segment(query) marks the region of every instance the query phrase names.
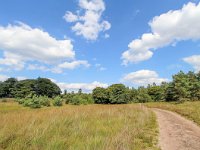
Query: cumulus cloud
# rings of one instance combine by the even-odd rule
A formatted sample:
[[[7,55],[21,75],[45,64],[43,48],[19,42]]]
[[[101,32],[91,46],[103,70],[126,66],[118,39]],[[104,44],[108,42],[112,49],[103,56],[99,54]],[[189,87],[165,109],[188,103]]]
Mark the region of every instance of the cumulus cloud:
[[[39,70],[45,72],[50,71],[48,72],[56,73],[58,74],[63,72],[64,69],[68,69],[72,70],[77,68],[79,67],[83,67],[87,68],[90,67],[90,63],[89,65],[88,61],[82,60],[73,60],[75,61],[68,62],[64,62],[60,64],[57,65],[57,66],[49,68],[48,66],[35,64],[29,64],[27,68],[27,70]]]
[[[96,69],[99,71],[104,71],[108,69],[104,67],[100,64],[95,64]]]
[[[199,40],[200,38],[200,24],[199,20],[200,16],[200,3],[198,4],[194,4],[196,3],[189,2],[188,4],[184,5],[182,9],[173,11],[173,10],[170,11],[159,16],[154,17],[152,21],[149,22],[149,26],[151,27],[151,33],[144,33],[141,37],[140,39],[136,39],[131,42],[128,46],[128,50],[123,53],[122,56],[123,64],[126,65],[129,63],[135,63],[147,60],[151,58],[153,54],[153,50],[164,47],[165,46],[172,45],[177,42],[181,41],[190,40]]]
[[[132,85],[141,86],[146,86],[146,85],[154,83],[159,84],[163,82],[167,82],[169,80],[165,78],[160,78],[157,72],[149,70],[138,70],[140,71],[133,72],[128,74],[123,77],[122,82],[128,82],[134,84]]]
[[[200,70],[200,55],[195,55],[188,57],[182,59],[187,63],[189,64],[196,70],[194,71],[199,72]]]
[[[9,77],[10,78],[9,76],[0,74],[0,82],[6,81]],[[20,80],[18,81],[23,80],[27,79],[28,78],[19,76],[18,78],[17,76],[17,80]]]
[[[57,66],[60,68],[67,69],[73,69],[81,66],[90,67],[90,65],[87,61],[77,60],[78,61],[69,62],[65,62]]]
[[[90,40],[96,40],[98,37],[100,32],[104,32],[110,29],[111,28],[111,24],[107,21],[102,19],[102,14],[105,10],[105,5],[103,0],[79,0],[79,4],[80,10],[79,9],[78,13],[74,14],[72,12],[68,11],[66,13],[63,17],[66,21],[72,23],[72,22],[76,23],[72,26],[72,32],[73,30],[76,34],[77,35],[83,36],[85,39]],[[85,12],[81,15],[80,16],[80,12],[84,11],[82,12]],[[107,36],[108,38],[108,33]]]
[[[58,84],[57,85],[61,88],[62,91],[66,90],[68,91],[72,91],[76,92],[80,89],[81,89],[85,92],[91,92],[94,88],[98,87],[102,87],[104,88],[108,87],[108,84],[95,81],[91,83],[65,83],[57,82],[56,80],[50,79],[54,82]]]
[[[9,77],[5,75],[0,75],[0,81],[2,82],[8,79]]]
[[[72,63],[76,62],[75,57],[75,51],[73,50],[73,46],[71,42],[71,40],[66,39],[62,40],[58,40],[53,37],[46,32],[41,29],[37,28],[33,28],[23,23],[19,22],[18,23],[13,25],[9,25],[5,27],[4,26],[0,26],[0,48],[3,52],[3,58],[0,58],[0,64],[3,65],[11,67],[16,70],[20,70],[24,68],[25,64],[28,62],[37,62],[55,66],[64,62],[68,62]],[[43,68],[40,65],[39,69],[43,69],[47,70],[49,69]],[[37,68],[32,66],[31,68]]]

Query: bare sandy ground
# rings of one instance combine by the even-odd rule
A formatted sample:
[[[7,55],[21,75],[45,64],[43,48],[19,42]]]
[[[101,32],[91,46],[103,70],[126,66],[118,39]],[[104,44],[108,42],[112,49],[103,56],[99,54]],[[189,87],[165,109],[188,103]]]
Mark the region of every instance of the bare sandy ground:
[[[200,150],[200,127],[199,127],[194,123],[193,122],[186,119],[175,113],[169,111],[157,109],[153,109],[154,112],[156,113],[159,126],[160,133],[159,138],[159,145],[162,150]]]

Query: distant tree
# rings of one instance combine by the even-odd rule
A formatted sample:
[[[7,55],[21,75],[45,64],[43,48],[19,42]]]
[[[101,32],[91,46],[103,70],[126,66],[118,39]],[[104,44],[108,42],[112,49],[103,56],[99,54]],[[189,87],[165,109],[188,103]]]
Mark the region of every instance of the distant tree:
[[[162,101],[164,98],[164,89],[162,87],[155,84],[151,85],[150,84],[147,88],[147,92],[149,96],[150,96],[153,101]]]
[[[188,74],[183,73],[185,72],[180,71],[179,73],[173,76],[173,87],[174,93],[173,97],[174,95],[174,100],[179,101],[184,101],[189,98],[190,94],[189,87],[189,79],[187,75]]]
[[[50,80],[45,78],[39,78],[36,80],[35,87],[35,91],[38,96],[46,96],[51,97],[51,98],[61,94],[61,91],[59,87],[54,83]]]
[[[151,96],[148,94],[148,90],[144,87],[139,87],[137,93],[137,97],[136,95],[137,102],[142,103],[151,102],[152,100]]]
[[[0,98],[7,97],[8,89],[7,91],[6,84],[4,82],[0,82]]]
[[[107,88],[109,97],[109,102],[112,104],[124,104],[129,102],[127,98],[126,100],[126,96],[127,88],[124,86],[126,85],[120,84],[114,84],[112,85]]]
[[[65,88],[64,92],[64,95],[67,95],[67,90]]]
[[[200,100],[200,81],[198,76],[200,75],[199,73],[195,74],[195,73],[190,71],[189,73],[188,71],[188,75],[187,73],[189,80],[188,78],[189,82],[189,88],[188,90],[190,91],[189,95],[190,93],[189,99],[194,100]]]
[[[13,89],[12,94],[15,96],[13,97],[20,98],[24,98],[31,94],[32,95],[34,95],[36,93],[35,90],[35,84],[36,80],[30,79],[25,79],[27,80],[18,81],[20,82],[16,83]]]
[[[18,81],[17,79],[13,78],[8,78],[4,83],[4,88],[5,96],[10,98],[14,97],[13,93],[12,92],[14,88]]]
[[[82,93],[82,89],[79,89],[78,92],[79,95],[83,94]]]
[[[94,100],[95,103],[98,104],[107,104],[111,102],[109,102],[108,91],[104,88],[98,87],[94,89],[93,88],[92,96]]]

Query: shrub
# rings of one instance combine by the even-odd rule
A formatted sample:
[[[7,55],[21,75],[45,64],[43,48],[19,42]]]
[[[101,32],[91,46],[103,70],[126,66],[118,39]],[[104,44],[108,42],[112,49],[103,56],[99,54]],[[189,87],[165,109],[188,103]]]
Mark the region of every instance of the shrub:
[[[46,96],[40,96],[38,97],[41,105],[44,106],[48,107],[51,106],[50,103],[50,101],[48,97]]]
[[[77,95],[73,97],[70,103],[71,104],[75,105],[86,104],[86,101],[83,101],[85,100],[80,97],[82,96]]]
[[[24,107],[30,107],[31,106],[33,102],[32,103],[32,99],[22,99],[22,102],[24,103],[22,103]]]
[[[23,99],[21,99],[18,101],[21,105],[22,103],[24,107],[37,108],[41,108],[41,105],[40,100],[35,94],[32,98],[28,98],[30,97]]]
[[[17,100],[18,104],[23,104],[25,101],[25,99],[17,99],[16,102]]]
[[[72,100],[72,98],[75,96],[72,94],[66,94],[68,95],[64,95],[63,97],[65,101],[66,104],[70,104]]]
[[[62,106],[64,104],[62,102],[64,101],[58,96],[54,98],[53,101],[53,105],[56,106]]]
[[[29,106],[31,108],[41,108],[41,106],[39,98],[35,95],[31,98],[33,99],[30,99]]]

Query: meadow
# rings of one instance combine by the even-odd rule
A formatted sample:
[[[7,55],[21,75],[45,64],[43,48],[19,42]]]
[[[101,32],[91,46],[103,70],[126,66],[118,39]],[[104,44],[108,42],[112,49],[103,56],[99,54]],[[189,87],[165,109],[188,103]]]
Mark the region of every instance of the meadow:
[[[66,149],[71,150],[129,150],[133,149],[136,150],[156,150],[158,131],[155,114],[149,110],[137,104],[117,105],[80,105],[82,106],[65,105],[61,107],[46,107],[39,109],[33,109],[19,105],[15,102],[10,101],[8,102],[0,102],[0,149],[11,149],[20,150],[39,149],[43,150],[47,149],[58,150]]]
[[[145,104],[146,106],[152,108],[150,107],[164,109],[168,110],[173,111],[191,120],[198,124],[200,127],[200,101],[193,101],[195,102],[187,101],[189,102],[180,103],[174,102],[168,103],[170,102],[160,102],[154,103],[156,102],[150,103]]]

